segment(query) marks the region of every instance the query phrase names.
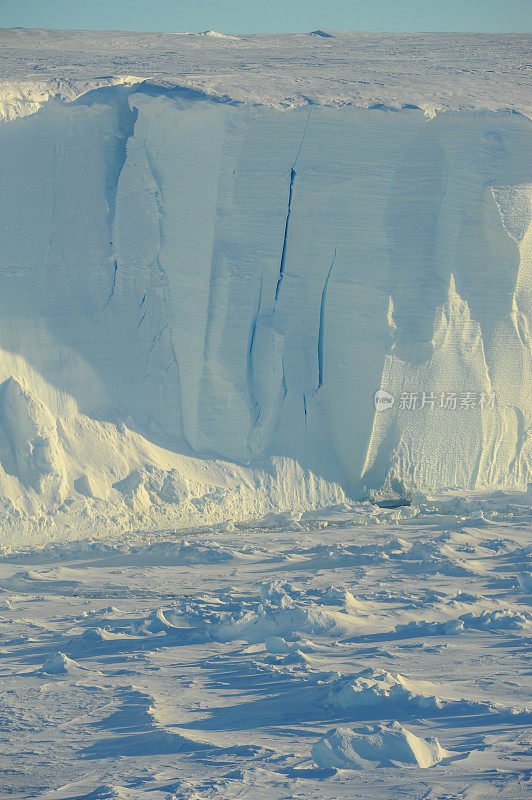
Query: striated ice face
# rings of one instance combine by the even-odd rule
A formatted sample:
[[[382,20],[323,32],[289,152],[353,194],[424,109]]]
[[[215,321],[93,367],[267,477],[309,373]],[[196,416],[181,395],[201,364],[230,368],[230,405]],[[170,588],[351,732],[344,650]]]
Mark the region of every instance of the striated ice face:
[[[98,90],[67,106],[55,105],[0,127],[0,165],[6,190],[0,199],[1,250],[0,255],[0,379],[16,378],[56,416],[82,415],[100,423],[116,422],[175,452],[248,464],[274,455],[295,460],[304,469],[353,493],[509,486],[524,488],[532,478],[532,382],[531,371],[532,257],[530,217],[532,133],[529,120],[512,113],[446,113],[429,120],[420,110],[320,109],[286,111],[209,101],[177,91],[135,91],[121,87]],[[377,390],[393,398],[382,411],[374,408]],[[116,481],[126,475],[117,455]]]

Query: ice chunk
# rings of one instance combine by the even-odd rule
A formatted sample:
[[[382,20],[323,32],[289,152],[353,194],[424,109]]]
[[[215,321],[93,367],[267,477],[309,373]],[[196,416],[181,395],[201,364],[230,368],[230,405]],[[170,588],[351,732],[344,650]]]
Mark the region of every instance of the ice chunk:
[[[392,764],[417,766],[423,769],[433,766],[450,755],[440,745],[436,738],[423,739],[410,732],[397,722],[354,728],[340,728],[332,729],[312,747],[312,757],[321,768],[358,769],[375,765],[384,766]]]

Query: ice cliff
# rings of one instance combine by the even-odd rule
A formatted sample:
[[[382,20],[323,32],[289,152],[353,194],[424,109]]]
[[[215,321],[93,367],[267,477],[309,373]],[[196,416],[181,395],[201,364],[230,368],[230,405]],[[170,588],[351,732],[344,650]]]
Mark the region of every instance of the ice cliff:
[[[181,526],[252,518],[275,509],[303,509],[368,495],[402,495],[416,489],[511,487],[525,489],[532,476],[532,230],[531,226],[532,132],[530,118],[510,111],[446,111],[432,116],[419,108],[329,108],[316,105],[284,111],[257,104],[222,102],[194,91],[144,83],[93,88],[69,103],[49,100],[38,110],[0,124],[0,229],[0,500],[6,528]],[[376,412],[373,398],[379,388],[394,397],[393,408]]]

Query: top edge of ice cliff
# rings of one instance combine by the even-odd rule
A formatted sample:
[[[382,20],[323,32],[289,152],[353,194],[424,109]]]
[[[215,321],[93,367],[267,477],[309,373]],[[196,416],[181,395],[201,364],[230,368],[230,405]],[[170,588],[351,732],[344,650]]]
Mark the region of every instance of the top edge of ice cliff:
[[[529,59],[531,35],[525,34],[425,33],[385,33],[325,31],[320,29],[298,34],[230,34],[208,31],[193,33],[151,33],[116,31],[68,31],[13,28],[0,30],[0,119],[11,119],[33,113],[51,99],[69,102],[92,89],[112,84],[148,81],[165,86],[191,89],[218,100],[287,109],[308,106],[379,108],[393,110],[420,109],[430,116],[443,111],[514,111],[532,117],[532,97]]]

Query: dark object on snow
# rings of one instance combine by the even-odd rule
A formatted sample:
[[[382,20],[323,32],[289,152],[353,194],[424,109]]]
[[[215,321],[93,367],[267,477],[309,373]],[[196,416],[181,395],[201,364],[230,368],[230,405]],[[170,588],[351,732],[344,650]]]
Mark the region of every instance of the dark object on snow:
[[[407,498],[398,498],[387,500],[377,501],[376,500],[374,504],[381,508],[390,509],[396,508],[404,506],[410,506],[412,501]]]

